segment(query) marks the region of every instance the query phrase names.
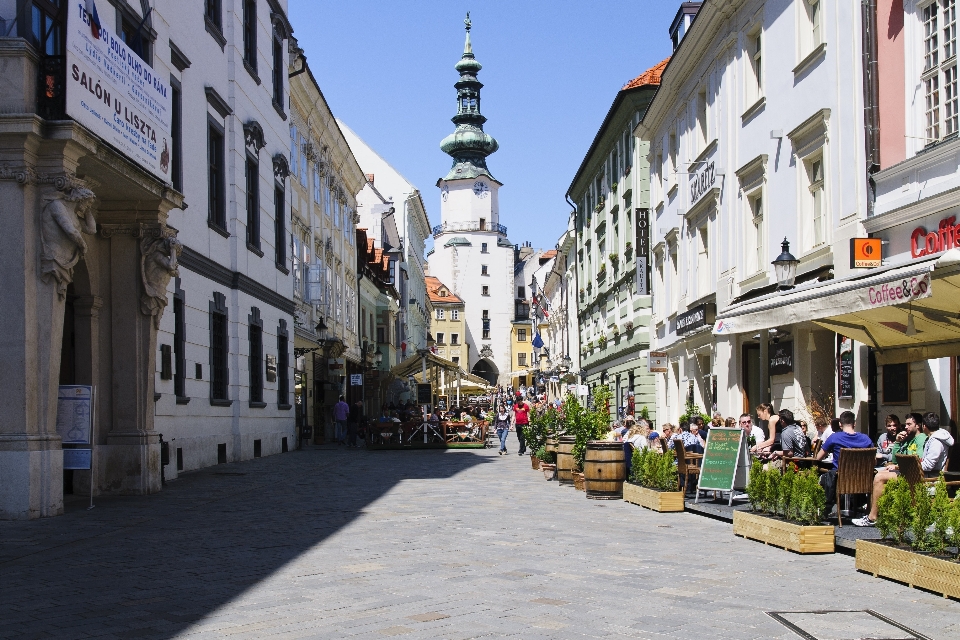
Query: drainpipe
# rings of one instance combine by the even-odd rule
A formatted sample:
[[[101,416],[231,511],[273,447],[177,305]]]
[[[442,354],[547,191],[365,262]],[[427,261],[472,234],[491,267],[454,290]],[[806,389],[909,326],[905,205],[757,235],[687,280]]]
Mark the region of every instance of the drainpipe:
[[[876,193],[876,186],[872,176],[880,169],[880,141],[878,67],[877,22],[877,11],[876,0],[861,0],[861,5],[863,52],[862,56],[863,72],[866,180],[867,192],[867,219],[873,215]]]

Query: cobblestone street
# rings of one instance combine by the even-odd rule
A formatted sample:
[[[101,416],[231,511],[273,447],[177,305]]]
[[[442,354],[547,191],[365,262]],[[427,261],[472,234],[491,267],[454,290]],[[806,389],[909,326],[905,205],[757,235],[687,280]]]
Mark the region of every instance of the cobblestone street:
[[[854,558],[843,554],[805,557],[733,536],[730,524],[693,514],[658,514],[624,502],[592,502],[571,487],[560,487],[531,470],[528,457],[499,457],[494,450],[392,451],[317,449],[215,467],[182,476],[157,496],[98,499],[92,512],[80,496],[68,501],[66,516],[38,521],[0,523],[0,638],[383,638],[565,638],[588,637],[673,638],[799,638],[766,611],[874,610],[933,639],[960,638],[960,603],[854,571]],[[849,630],[815,637],[854,638]]]

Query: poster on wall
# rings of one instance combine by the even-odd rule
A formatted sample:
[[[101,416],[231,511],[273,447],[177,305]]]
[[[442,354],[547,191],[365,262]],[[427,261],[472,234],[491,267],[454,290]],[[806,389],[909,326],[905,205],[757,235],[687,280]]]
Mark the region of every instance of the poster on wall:
[[[837,334],[837,341],[838,383],[838,398],[854,398],[854,343],[852,339]]]
[[[93,392],[93,387],[85,385],[59,385],[56,423],[57,431],[61,438],[63,444],[90,444],[91,439]]]
[[[66,53],[67,70],[66,103],[67,114],[147,170],[166,182],[170,180],[172,93],[170,86],[143,60],[121,40],[120,34],[113,33],[105,26],[106,20],[99,20],[95,0],[74,0],[70,5],[67,22]],[[103,16],[114,14],[113,5],[102,1]]]

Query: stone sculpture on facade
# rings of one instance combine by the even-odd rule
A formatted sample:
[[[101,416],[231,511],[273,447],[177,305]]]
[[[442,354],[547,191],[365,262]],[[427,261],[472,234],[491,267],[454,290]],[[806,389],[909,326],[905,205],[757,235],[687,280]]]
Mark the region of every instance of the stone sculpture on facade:
[[[68,285],[73,281],[73,269],[82,257],[86,255],[87,245],[82,234],[94,235],[96,231],[96,222],[94,216],[96,197],[94,193],[78,182],[74,182],[61,191],[43,197],[46,202],[42,211],[41,232],[41,277],[45,282],[56,281],[58,295],[60,300],[65,300]]]
[[[144,288],[141,298],[141,311],[146,315],[153,316],[155,326],[158,327],[164,310],[168,303],[167,294],[167,287],[171,278],[179,275],[178,266],[178,258],[182,250],[182,245],[170,231],[164,229],[158,237],[146,234],[141,241],[141,276]]]

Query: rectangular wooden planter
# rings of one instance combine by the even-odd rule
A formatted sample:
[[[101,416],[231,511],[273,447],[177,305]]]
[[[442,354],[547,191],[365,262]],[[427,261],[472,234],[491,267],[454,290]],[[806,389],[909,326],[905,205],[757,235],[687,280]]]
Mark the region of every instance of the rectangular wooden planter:
[[[814,553],[835,553],[835,534],[834,527],[829,525],[821,525],[809,526],[796,524],[744,511],[734,511],[733,530],[734,534],[803,554]]]
[[[658,512],[684,512],[684,493],[680,491],[674,492],[658,491],[627,482],[623,486],[623,499],[628,502],[639,505]]]
[[[871,573],[874,577],[881,576],[905,583],[911,587],[918,587],[939,593],[946,597],[960,598],[960,564],[867,540],[856,540],[856,569]]]

